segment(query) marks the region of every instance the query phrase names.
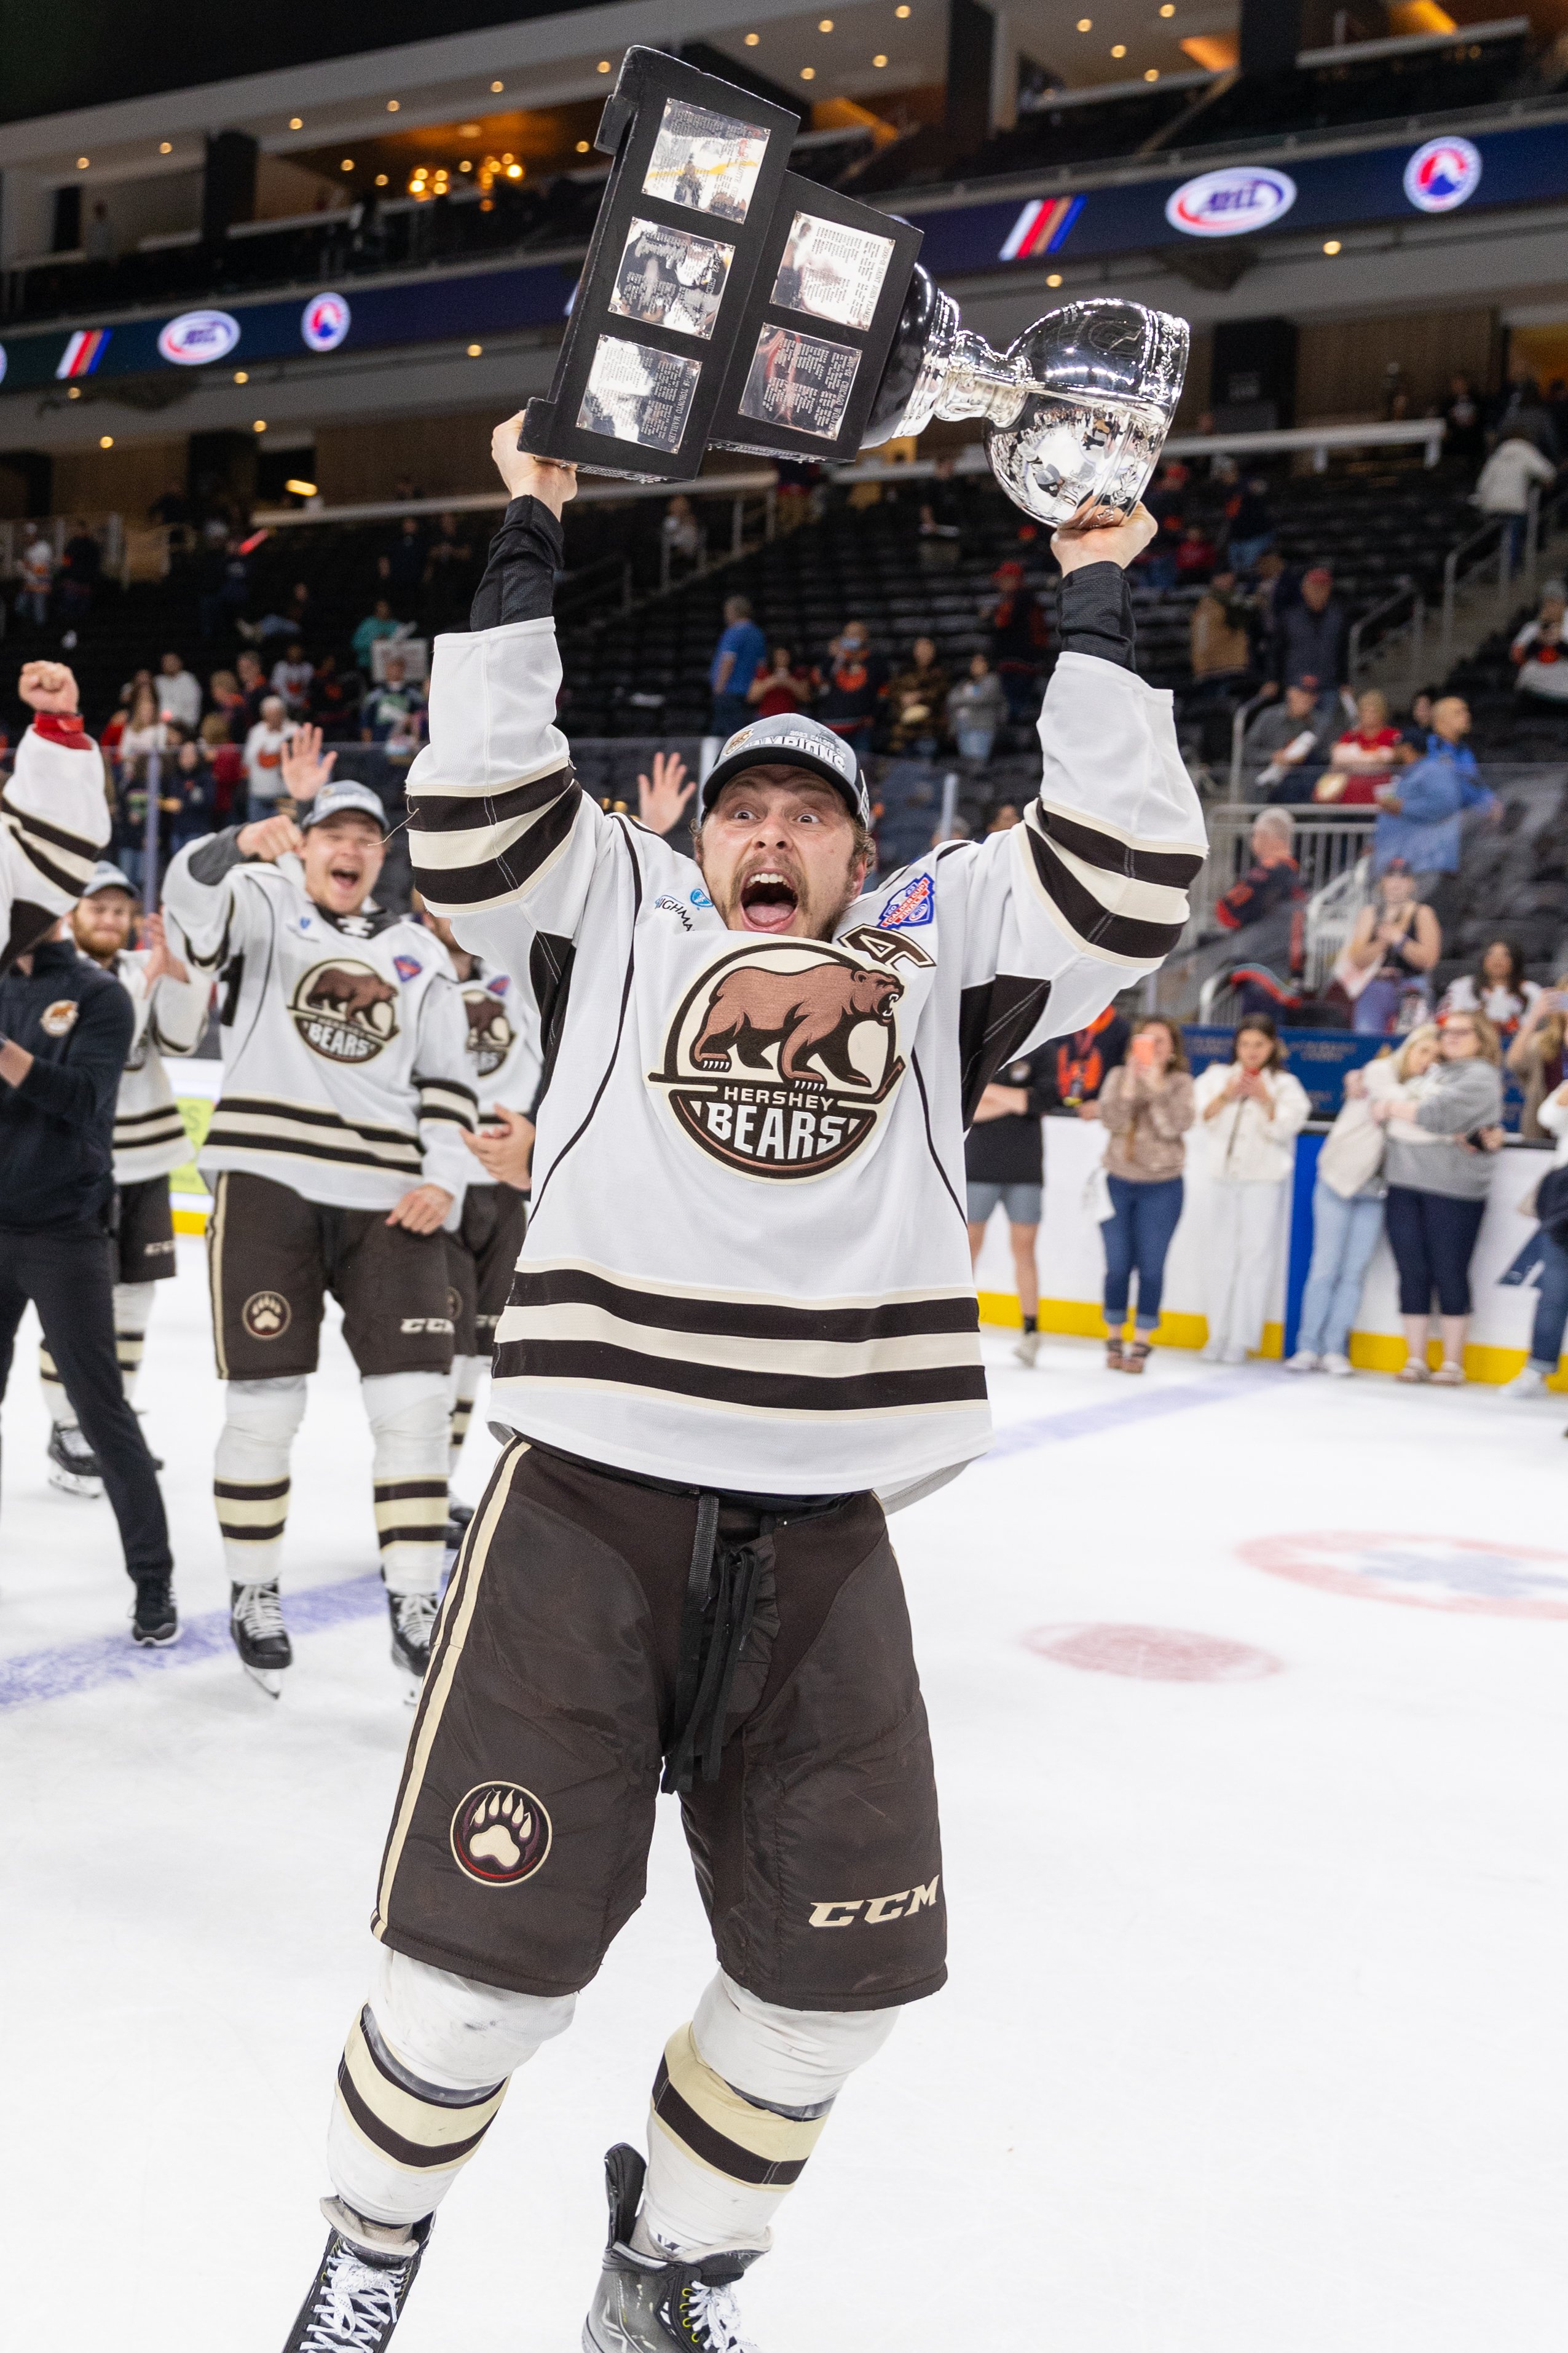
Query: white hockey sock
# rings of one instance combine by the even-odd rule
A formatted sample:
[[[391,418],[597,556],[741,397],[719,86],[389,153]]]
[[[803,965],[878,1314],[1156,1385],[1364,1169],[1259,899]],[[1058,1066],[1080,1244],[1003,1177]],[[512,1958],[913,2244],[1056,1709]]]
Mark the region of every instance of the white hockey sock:
[[[358,2214],[379,2223],[408,2225],[431,2213],[482,2138],[500,2105],[511,2073],[571,2022],[576,1997],[538,1998],[470,1981],[378,1946],[370,2000],[351,2029],[340,2067],[328,2136],[328,2165],[337,2195]]]
[[[300,1376],[263,1381],[228,1381],[225,1386],[226,1419],[216,1453],[214,1493],[226,1566],[233,1582],[265,1582],[278,1576],[289,1492],[289,1462],[292,1440],[304,1413],[307,1380]]]
[[[447,1512],[448,1375],[434,1371],[365,1377],[361,1384],[374,1438],[374,1508],[383,1577],[389,1592],[436,1592],[440,1583]]]
[[[455,1356],[453,1364],[449,1436],[448,1472],[456,1472],[470,1422],[473,1405],[481,1375],[488,1361],[485,1356]]]
[[[880,2048],[899,2016],[896,2009],[842,2013],[788,2010],[763,2001],[721,1972],[703,1995],[692,2021],[671,2037],[657,2076],[650,2115],[647,2188],[634,2242],[642,2252],[675,2253],[689,2261],[707,2252],[770,2246],[772,2215],[803,2168],[848,2075]]]
[[[142,1366],[146,1331],[151,1319],[156,1287],[152,1282],[133,1284],[117,1283],[111,1289],[117,1355],[124,1396],[128,1401],[132,1399]]]

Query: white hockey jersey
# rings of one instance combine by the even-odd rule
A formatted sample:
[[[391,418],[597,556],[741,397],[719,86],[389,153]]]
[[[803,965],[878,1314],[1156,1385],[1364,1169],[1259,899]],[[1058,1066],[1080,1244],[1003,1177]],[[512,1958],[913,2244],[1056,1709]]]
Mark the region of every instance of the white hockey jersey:
[[[164,884],[164,902],[184,931],[195,969],[221,976],[224,1079],[199,1165],[204,1175],[242,1169],[289,1186],[307,1199],[355,1208],[389,1210],[409,1188],[429,1180],[454,1194],[454,1218],[474,1165],[458,1132],[475,1125],[476,1099],[468,1056],[465,1017],[447,952],[426,927],[380,910],[336,917],[309,899],[295,856],[270,864],[243,859],[232,830],[189,844],[172,862]]]
[[[110,967],[131,997],[136,1016],[132,1042],[117,1096],[113,1132],[113,1174],[117,1187],[141,1183],[166,1174],[191,1159],[191,1146],[162,1055],[190,1056],[201,1042],[211,993],[211,976],[193,965],[185,984],[163,974],[149,987],[144,974],[150,950],[120,952]],[[179,954],[179,944],[172,939],[171,947]]]
[[[910,1491],[985,1450],[990,1422],[965,1227],[963,1124],[988,1076],[1036,1035],[1079,1029],[1171,949],[1187,913],[1185,889],[1205,850],[1202,817],[1175,743],[1169,697],[1113,663],[1070,651],[1059,659],[1042,713],[1043,792],[1016,829],[938,849],[858,900],[830,942],[734,933],[722,926],[694,863],[627,818],[603,813],[577,786],[553,719],[561,674],[552,623],[546,617],[437,641],[429,743],[409,774],[410,843],[418,888],[467,946],[528,977],[542,1014],[549,1083],[541,1104],[531,1220],[494,1358],[493,1409],[541,1441],[632,1471],[739,1492]]]
[[[79,897],[111,830],[101,756],[79,721],[40,713],[19,740],[13,775],[0,794],[0,970],[37,943]]]
[[[505,972],[494,971],[476,955],[468,978],[458,981],[467,1022],[468,1052],[481,1119],[497,1105],[531,1116],[542,1069],[538,1010],[531,994]],[[469,1183],[483,1181],[476,1172]]]

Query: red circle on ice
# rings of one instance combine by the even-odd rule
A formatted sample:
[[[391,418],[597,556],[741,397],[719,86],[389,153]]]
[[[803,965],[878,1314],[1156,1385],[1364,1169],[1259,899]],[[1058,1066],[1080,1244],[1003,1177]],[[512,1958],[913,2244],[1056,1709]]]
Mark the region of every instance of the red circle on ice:
[[[1075,1669],[1135,1679],[1180,1683],[1253,1681],[1280,1671],[1281,1662],[1267,1652],[1230,1640],[1186,1630],[1121,1623],[1049,1625],[1032,1630],[1023,1637],[1026,1648]]]
[[[1243,1560],[1268,1572],[1332,1592],[1438,1610],[1530,1618],[1568,1619],[1568,1553],[1442,1535],[1329,1531],[1256,1538],[1237,1547]]]

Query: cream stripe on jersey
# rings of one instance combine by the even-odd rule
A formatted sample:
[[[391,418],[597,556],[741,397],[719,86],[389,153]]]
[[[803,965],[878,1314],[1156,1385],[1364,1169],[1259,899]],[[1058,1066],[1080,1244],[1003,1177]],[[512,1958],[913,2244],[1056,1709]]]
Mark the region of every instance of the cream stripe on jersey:
[[[576,780],[569,770],[563,776],[562,791],[538,809],[527,811],[495,824],[478,823],[459,828],[410,829],[410,854],[422,871],[443,871],[487,863],[511,853],[540,824],[552,815],[567,794],[576,789]]]
[[[1110,820],[1097,810],[1091,816],[1083,807],[1050,798],[1042,792],[1036,797],[1036,804],[1047,813],[1079,828],[1089,829],[1128,849],[1163,858],[1189,856],[1201,864],[1208,855],[1208,844],[1202,836],[1188,839],[1135,834]]]
[[[723,1335],[671,1330],[584,1303],[562,1303],[535,1307],[508,1306],[496,1331],[498,1345],[549,1341],[616,1345],[648,1356],[757,1373],[843,1378],[982,1362],[978,1333],[913,1334],[855,1342],[783,1340],[742,1334]]]
[[[227,1195],[227,1174],[218,1174],[214,1190],[214,1209],[208,1226],[206,1244],[216,1365],[219,1379],[226,1381],[229,1376],[224,1346],[225,1323],[222,1278],[224,1230]]]
[[[1146,881],[1105,870],[1079,856],[1053,835],[1049,839],[1058,860],[1108,912],[1145,922],[1178,924],[1184,922],[1189,908],[1185,889]]]
[[[642,1398],[695,1416],[708,1415],[773,1425],[788,1423],[835,1431],[853,1425],[895,1425],[911,1419],[965,1415],[989,1426],[989,1407],[986,1398],[945,1398],[900,1405],[798,1407],[773,1403],[747,1404],[728,1397],[692,1395],[672,1387],[569,1374],[553,1369],[542,1374],[507,1373],[492,1378],[491,1398],[500,1408],[514,1391],[594,1393],[624,1399]],[[605,1417],[605,1429],[616,1428],[613,1416]],[[606,1451],[605,1460],[618,1462],[620,1455]]]

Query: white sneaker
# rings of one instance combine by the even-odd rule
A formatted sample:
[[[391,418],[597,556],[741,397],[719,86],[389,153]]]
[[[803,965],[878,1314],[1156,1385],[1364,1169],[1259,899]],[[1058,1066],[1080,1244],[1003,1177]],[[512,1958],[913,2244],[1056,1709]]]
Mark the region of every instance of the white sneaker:
[[[1321,1369],[1330,1376],[1338,1378],[1349,1377],[1353,1373],[1353,1366],[1347,1355],[1329,1351],[1321,1359]]]
[[[1311,1373],[1321,1369],[1323,1362],[1316,1353],[1304,1348],[1299,1350],[1287,1361],[1283,1368],[1297,1373]]]
[[[1500,1396],[1517,1399],[1537,1398],[1547,1395],[1546,1377],[1536,1366],[1528,1364],[1521,1372],[1501,1388]]]
[[[1037,1360],[1040,1344],[1040,1334],[1037,1331],[1021,1333],[1012,1351],[1016,1360],[1026,1366],[1033,1366]]]

